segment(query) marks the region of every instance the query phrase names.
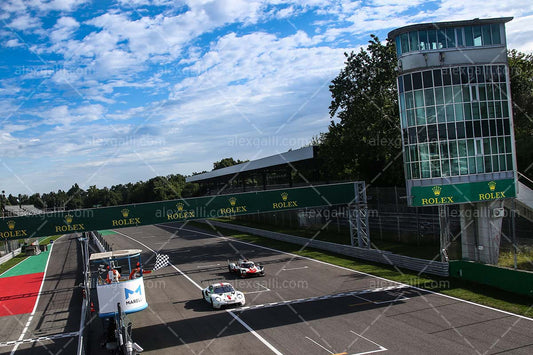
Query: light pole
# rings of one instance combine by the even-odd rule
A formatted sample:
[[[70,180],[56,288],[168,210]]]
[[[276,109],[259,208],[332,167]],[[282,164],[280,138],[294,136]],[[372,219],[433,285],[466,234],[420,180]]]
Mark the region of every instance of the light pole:
[[[2,192],[0,204],[2,212],[2,218],[6,217],[5,216],[5,206],[4,202],[5,196],[5,192],[3,189]]]

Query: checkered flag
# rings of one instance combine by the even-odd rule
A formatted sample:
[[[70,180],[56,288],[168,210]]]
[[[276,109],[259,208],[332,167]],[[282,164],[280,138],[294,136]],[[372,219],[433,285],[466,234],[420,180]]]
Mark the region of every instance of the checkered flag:
[[[169,256],[165,254],[156,254],[156,259],[154,267],[152,271],[155,271],[163,268],[169,265],[170,264],[169,260]]]

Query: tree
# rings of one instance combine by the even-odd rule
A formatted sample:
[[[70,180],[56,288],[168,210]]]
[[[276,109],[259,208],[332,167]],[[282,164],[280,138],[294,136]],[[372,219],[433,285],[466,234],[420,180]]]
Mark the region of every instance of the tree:
[[[533,85],[533,54],[525,54],[511,49],[508,53],[508,61],[510,70],[511,92],[511,97],[513,104],[513,116],[515,132],[517,161],[519,171],[523,173],[531,179],[533,179]]]
[[[345,67],[329,86],[332,97],[330,108],[330,118],[337,118],[338,122],[332,120],[327,133],[321,134],[320,143],[319,158],[328,170],[321,173],[333,179],[360,179],[373,183],[390,185],[395,184],[403,184],[404,180],[401,150],[401,138],[396,86],[396,64],[395,45],[389,40],[383,45],[376,36],[372,35],[367,50],[363,49],[358,53],[345,54],[346,58]]]
[[[69,210],[82,208],[84,204],[83,202],[86,194],[84,190],[79,187],[77,183],[75,183],[67,192],[67,200],[62,202],[66,205],[64,207]]]
[[[248,160],[243,161],[239,160],[236,161],[231,157],[227,158],[223,158],[222,160],[213,163],[213,170],[216,170],[227,167],[243,163],[248,162]]]

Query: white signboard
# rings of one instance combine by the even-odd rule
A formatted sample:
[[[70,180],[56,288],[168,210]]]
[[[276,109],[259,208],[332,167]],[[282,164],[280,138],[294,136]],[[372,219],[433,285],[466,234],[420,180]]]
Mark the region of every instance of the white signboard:
[[[99,308],[99,317],[109,317],[117,313],[117,303],[120,303],[122,309],[126,314],[140,311],[145,309],[148,305],[146,299],[143,278],[141,277],[135,279],[107,284],[97,285],[97,289]]]

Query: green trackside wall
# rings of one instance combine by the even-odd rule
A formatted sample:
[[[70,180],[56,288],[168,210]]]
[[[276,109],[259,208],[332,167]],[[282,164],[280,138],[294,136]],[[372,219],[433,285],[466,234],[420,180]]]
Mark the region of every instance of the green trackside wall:
[[[518,294],[527,295],[533,297],[533,272],[520,271],[465,261],[452,261],[449,263],[450,271],[450,276],[487,285]]]
[[[37,215],[4,218],[0,222],[0,241],[14,239],[21,239],[69,233],[120,228],[201,219],[306,208],[311,207],[354,204],[356,183],[348,183],[336,184],[232,194],[135,204],[119,206],[59,212]]]

